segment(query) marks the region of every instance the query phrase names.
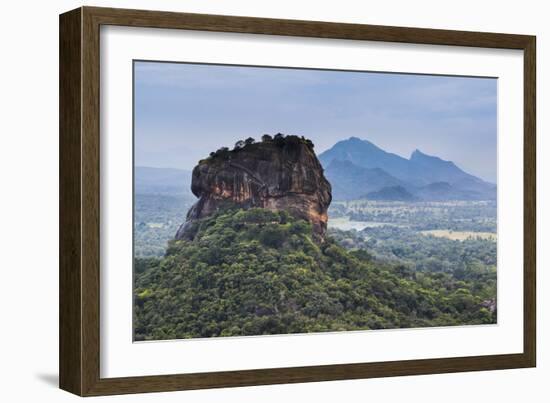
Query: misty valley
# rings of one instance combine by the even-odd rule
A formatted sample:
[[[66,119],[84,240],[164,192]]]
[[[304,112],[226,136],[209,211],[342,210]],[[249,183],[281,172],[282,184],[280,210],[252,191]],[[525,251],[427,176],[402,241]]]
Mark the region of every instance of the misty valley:
[[[393,201],[354,200],[352,201],[333,201],[329,210],[328,228],[330,234],[345,248],[367,248],[381,259],[399,259],[399,255],[388,253],[389,243],[401,243],[403,247],[409,242],[417,248],[425,241],[452,245],[459,241],[467,241],[472,244],[479,243],[492,253],[492,262],[496,262],[496,201],[399,202]],[[145,194],[135,194],[135,232],[134,237],[136,257],[159,257],[164,255],[168,244],[185,218],[186,212],[196,200],[192,194]]]

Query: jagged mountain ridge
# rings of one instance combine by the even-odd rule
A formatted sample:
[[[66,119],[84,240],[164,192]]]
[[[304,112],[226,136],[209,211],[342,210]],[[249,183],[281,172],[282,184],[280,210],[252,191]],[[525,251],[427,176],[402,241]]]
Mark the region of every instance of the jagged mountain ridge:
[[[338,200],[349,200],[357,198],[369,193],[376,192],[389,187],[400,186],[415,197],[422,200],[479,200],[496,198],[496,186],[461,170],[453,162],[444,160],[438,157],[425,154],[418,149],[414,151],[409,159],[387,152],[368,141],[354,137],[340,141],[318,156],[326,171],[326,175],[330,182],[334,184],[334,198]],[[438,192],[436,187],[429,187],[435,183],[446,183],[444,191]]]

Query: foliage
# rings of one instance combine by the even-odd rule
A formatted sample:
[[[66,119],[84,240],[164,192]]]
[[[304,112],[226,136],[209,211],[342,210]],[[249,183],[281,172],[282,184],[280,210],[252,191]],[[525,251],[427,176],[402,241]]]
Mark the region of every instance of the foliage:
[[[496,232],[497,213],[497,203],[493,201],[449,201],[427,202],[381,201],[356,200],[352,201],[333,202],[330,207],[329,214],[331,218],[348,216],[351,220],[392,224],[407,226],[418,231],[443,229],[457,231],[492,232]]]
[[[360,232],[356,231],[350,231],[330,230],[331,234],[338,243],[348,249],[357,249],[368,250],[375,259],[379,261],[405,265],[417,272],[446,272],[459,280],[478,281],[486,290],[485,295],[492,298],[496,289],[496,241],[473,237],[463,240],[455,240],[429,235],[423,235],[406,228],[391,226],[379,227],[367,228]]]
[[[215,151],[210,153],[208,159],[203,161],[214,160],[226,160],[230,158],[233,153],[245,149],[250,150],[254,147],[261,147],[262,143],[274,143],[282,148],[285,145],[302,143],[306,145],[311,149],[315,148],[313,142],[303,136],[289,135],[285,135],[281,133],[277,133],[274,137],[268,134],[262,134],[260,142],[256,142],[255,138],[249,137],[244,140],[239,140],[234,144],[234,148],[230,151],[228,147],[222,147]]]
[[[194,241],[171,241],[165,256],[159,259],[135,259],[135,340],[149,340],[200,337],[251,335],[396,328],[494,323],[497,315],[487,308],[487,299],[495,298],[494,284],[471,280],[466,276],[460,280],[448,272],[417,272],[406,265],[377,262],[366,250],[348,251],[331,238],[319,245],[311,239],[311,224],[291,217],[287,212],[274,212],[262,209],[224,211],[200,222]]]

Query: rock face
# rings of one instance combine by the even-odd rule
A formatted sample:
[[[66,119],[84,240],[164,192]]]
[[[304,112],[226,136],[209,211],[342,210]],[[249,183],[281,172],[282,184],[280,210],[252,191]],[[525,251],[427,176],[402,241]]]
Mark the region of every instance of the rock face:
[[[251,139],[236,145],[235,150],[221,149],[211,154],[209,158],[200,161],[193,171],[191,189],[199,199],[188,212],[186,222],[177,230],[176,239],[193,239],[199,219],[210,216],[219,210],[233,207],[246,208],[258,207],[273,210],[284,210],[296,217],[304,219],[312,223],[314,234],[318,240],[322,240],[326,233],[328,216],[327,211],[332,198],[330,184],[324,176],[322,167],[313,150],[313,145],[310,141],[298,136],[285,136],[279,134],[274,137],[264,135],[261,142],[253,143]]]

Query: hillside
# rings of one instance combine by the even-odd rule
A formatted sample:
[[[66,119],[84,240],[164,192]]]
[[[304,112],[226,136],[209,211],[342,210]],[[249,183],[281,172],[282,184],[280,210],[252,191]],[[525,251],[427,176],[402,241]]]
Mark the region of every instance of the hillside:
[[[346,251],[329,238],[321,245],[312,241],[312,225],[285,212],[253,208],[222,211],[202,220],[193,239],[172,241],[164,258],[135,259],[135,340],[156,340],[180,338],[298,333],[368,329],[380,329],[494,323],[496,317],[484,305],[485,295],[493,295],[494,281],[485,283],[465,279],[457,280],[451,274],[414,272],[402,266],[375,262],[366,251]]]
[[[386,187],[407,185],[403,182],[379,168],[366,168],[358,166],[347,160],[332,160],[325,170],[325,174],[331,183],[333,196],[335,200],[350,200],[362,198],[366,193],[374,192]]]
[[[408,159],[386,151],[368,141],[353,137],[337,142],[333,147],[319,155],[319,159],[326,171],[327,178],[335,186],[335,200],[350,200],[357,197],[358,192],[362,195],[380,190],[384,187],[393,186],[401,186],[420,200],[494,200],[496,196],[496,186],[461,170],[454,162],[444,160],[438,157],[425,154],[419,150],[415,150]],[[435,183],[446,183],[453,189],[449,191],[437,192],[437,186],[433,188],[426,188]],[[383,172],[383,176],[373,181],[365,179],[368,171],[370,177],[374,175],[373,169]],[[339,168],[334,170],[334,164]]]
[[[364,198],[371,200],[377,200],[400,201],[412,201],[416,200],[415,196],[414,196],[404,188],[401,186],[391,186],[385,187],[377,191],[368,193]]]

